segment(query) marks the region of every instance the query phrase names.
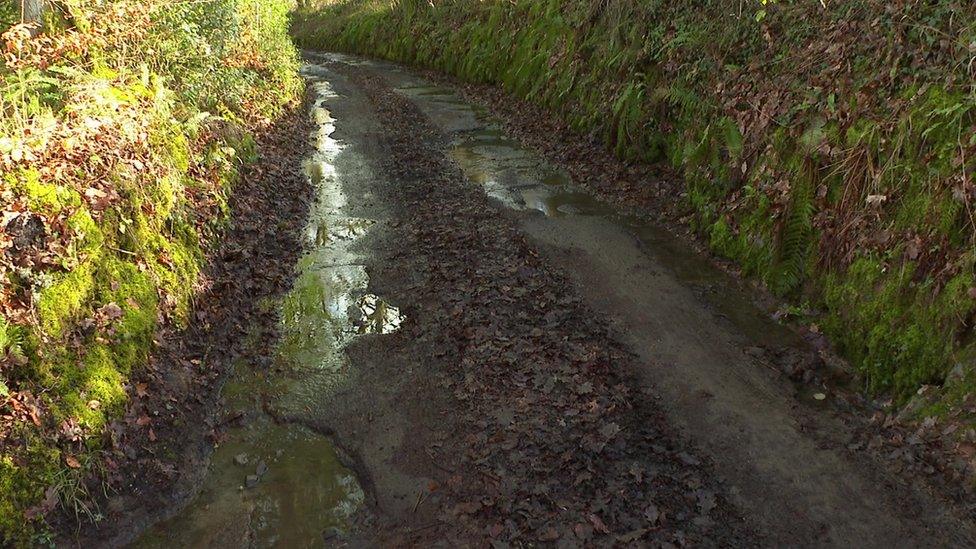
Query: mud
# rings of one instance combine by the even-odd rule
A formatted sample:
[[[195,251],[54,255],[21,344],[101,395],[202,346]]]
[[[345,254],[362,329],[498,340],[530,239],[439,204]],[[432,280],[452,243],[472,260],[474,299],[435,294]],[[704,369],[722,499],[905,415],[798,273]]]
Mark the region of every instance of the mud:
[[[269,350],[261,368],[238,360],[234,380],[226,386],[217,446],[195,498],[171,519],[147,531],[139,544],[234,547],[493,545],[628,546],[966,546],[974,543],[966,511],[943,501],[923,484],[884,468],[873,451],[852,451],[858,436],[844,418],[864,412],[849,398],[842,369],[831,369],[818,342],[771,319],[751,289],[644,216],[598,197],[571,166],[544,157],[511,137],[488,113],[446,88],[395,65],[339,55],[308,54],[307,76],[313,91],[311,144],[301,171],[316,195],[302,223],[302,248],[288,294],[259,303],[263,316],[278,319],[272,334],[258,322],[240,337]]]
[[[272,402],[276,417],[331,435],[349,456],[369,496],[369,512],[360,515],[355,530],[342,539],[348,544],[411,545],[440,541],[452,544],[499,542],[531,543],[663,542],[746,542],[752,538],[703,462],[664,421],[651,402],[631,392],[625,379],[629,354],[607,336],[605,323],[579,302],[562,275],[552,272],[523,238],[514,222],[451,161],[451,135],[430,122],[435,119],[455,130],[481,125],[475,117],[442,113],[429,118],[410,99],[438,96],[421,85],[408,91],[417,97],[407,99],[369,72],[365,63],[344,64],[318,58],[337,96],[328,103],[337,122],[334,136],[375,166],[369,178],[344,179],[351,214],[376,221],[361,241],[371,291],[397,304],[407,319],[396,334],[360,337],[346,348],[351,366],[349,378],[328,397],[313,389],[304,400]],[[440,101],[445,109],[471,113],[464,104]]]
[[[573,184],[568,174],[512,140],[486,118],[485,110],[471,107],[449,89],[423,83],[407,71],[382,63],[358,62],[356,68],[379,74],[404,96],[410,98],[447,139],[433,142],[456,162],[468,180],[515,214],[520,227],[552,264],[567,274],[598,318],[608,318],[613,333],[641,359],[637,370],[640,387],[659,394],[669,420],[692,438],[703,454],[715,457],[715,476],[728,482],[731,498],[768,543],[810,545],[857,544],[875,546],[966,544],[972,540],[969,520],[910,479],[895,478],[868,457],[851,455],[846,446],[857,435],[837,416],[848,403],[844,401],[833,407],[834,385],[844,381],[823,365],[818,353],[799,334],[773,321],[754,305],[755,298],[738,282],[692,250],[681,248],[665,230],[600,200]],[[797,384],[788,376],[815,380],[814,384]]]

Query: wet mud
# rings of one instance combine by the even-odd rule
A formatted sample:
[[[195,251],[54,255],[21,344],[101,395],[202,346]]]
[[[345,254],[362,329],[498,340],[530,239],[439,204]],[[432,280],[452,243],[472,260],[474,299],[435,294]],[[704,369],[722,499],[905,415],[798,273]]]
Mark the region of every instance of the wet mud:
[[[574,183],[567,173],[506,136],[483,109],[469,105],[450,89],[432,85],[394,65],[359,60],[354,66],[368,67],[419,108],[447,140],[431,140],[459,166],[466,179],[511,212],[525,235],[531,238],[552,264],[568,274],[579,294],[641,360],[636,373],[642,388],[659,394],[670,421],[681,428],[705,454],[717,457],[714,471],[729,484],[731,499],[769,542],[808,545],[859,543],[868,545],[966,543],[971,537],[969,520],[910,479],[896,479],[869,457],[852,455],[845,447],[857,436],[837,417],[849,404],[845,401],[832,402],[848,378],[825,365],[821,355],[800,334],[772,320],[740,283],[655,224],[604,202]]]
[[[254,546],[317,547],[349,530],[351,517],[363,506],[365,496],[353,473],[342,462],[349,461],[327,436],[297,424],[280,421],[268,410],[304,406],[315,399],[325,399],[347,379],[351,366],[343,349],[352,339],[367,334],[384,334],[396,331],[405,318],[396,307],[366,291],[370,281],[360,253],[352,248],[376,221],[347,214],[348,198],[343,188],[343,178],[362,176],[343,156],[343,145],[331,136],[336,130],[335,121],[325,103],[336,96],[328,83],[317,77],[314,66],[305,68],[312,99],[309,115],[313,123],[310,154],[302,166],[315,194],[303,236],[305,251],[296,266],[297,274],[292,287],[279,304],[268,304],[279,309],[281,335],[273,355],[273,370],[260,373],[242,363],[223,390],[225,414],[231,418],[212,458],[200,494],[175,517],[152,528],[134,545],[147,548],[171,546],[205,547]]]
[[[599,199],[565,170],[514,139],[484,109],[400,66],[341,55],[308,53],[304,73],[313,92],[311,151],[301,167],[315,192],[291,289],[283,298],[263,304],[279,318],[277,339],[255,330],[254,343],[273,345],[271,367],[257,370],[242,362],[224,389],[225,425],[198,494],[177,515],[145,532],[137,546],[262,547],[483,545],[636,546],[966,546],[973,541],[969,519],[908,479],[894,477],[869,458],[847,450],[854,435],[841,418],[848,401],[837,397],[847,379],[833,374],[803,335],[769,318],[748,288],[651,221]]]

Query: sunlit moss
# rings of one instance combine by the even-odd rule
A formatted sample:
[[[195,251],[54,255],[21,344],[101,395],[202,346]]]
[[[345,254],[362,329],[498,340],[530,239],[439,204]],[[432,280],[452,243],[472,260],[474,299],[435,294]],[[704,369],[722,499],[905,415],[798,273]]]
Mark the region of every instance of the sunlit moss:
[[[57,338],[63,334],[66,325],[78,318],[88,303],[95,289],[96,282],[95,277],[100,256],[94,254],[70,271],[58,277],[53,284],[41,290],[38,302],[38,308],[41,330],[48,336]]]
[[[9,173],[4,178],[8,185],[23,198],[30,209],[39,212],[50,214],[57,214],[67,209],[73,209],[81,206],[81,198],[77,191],[66,186],[42,182],[39,173],[32,169],[27,169]]]
[[[58,58],[37,89],[25,90],[39,98],[25,107],[71,130],[71,125],[88,119],[105,120],[116,141],[127,144],[142,162],[108,172],[98,186],[116,192],[110,204],[93,209],[82,194],[90,166],[81,160],[66,168],[69,184],[34,169],[18,169],[0,175],[0,185],[35,212],[66,223],[66,246],[59,256],[60,264],[42,273],[16,273],[10,277],[20,290],[34,293],[39,325],[26,327],[24,347],[28,363],[4,370],[6,381],[36,393],[53,417],[44,416],[45,422],[75,421],[83,428],[83,447],[94,454],[102,443],[105,426],[120,414],[126,402],[125,384],[151,353],[158,319],[164,317],[185,324],[190,316],[192,293],[204,261],[202,248],[220,234],[230,215],[229,198],[241,164],[257,159],[257,143],[245,129],[274,118],[301,88],[297,53],[286,35],[287,3],[241,0],[200,9],[186,4],[167,5],[155,13],[167,22],[150,31],[146,43],[127,43],[124,51],[86,50],[79,66]],[[25,520],[24,511],[40,502],[45,492],[66,470],[59,451],[61,441],[29,423],[11,437],[0,456],[0,546],[27,546],[44,539],[31,537],[42,524]],[[73,27],[83,33],[91,24],[87,4],[69,6]],[[213,119],[225,122],[227,131],[203,134],[202,128]],[[83,468],[71,471],[74,477],[86,476],[88,464],[98,461],[80,456]],[[215,202],[218,208],[194,208],[198,197]],[[100,24],[120,24],[102,17]]]
[[[23,430],[13,435],[26,451],[16,461],[10,455],[0,455],[0,527],[5,545],[27,547],[36,545],[29,522],[24,518],[23,511],[43,499],[46,488],[52,485],[60,462],[60,451],[42,443],[31,434]]]

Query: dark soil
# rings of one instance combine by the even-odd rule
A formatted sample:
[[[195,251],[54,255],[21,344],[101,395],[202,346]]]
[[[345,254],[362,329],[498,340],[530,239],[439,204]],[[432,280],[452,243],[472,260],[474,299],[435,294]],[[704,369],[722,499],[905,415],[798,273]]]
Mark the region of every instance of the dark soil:
[[[93,524],[65,513],[56,519],[55,528],[63,544],[113,546],[128,543],[147,526],[178,511],[199,487],[210,453],[228,419],[218,417],[220,388],[236,362],[243,361],[261,368],[270,366],[273,347],[263,343],[277,340],[278,321],[276,307],[261,307],[262,299],[279,297],[289,289],[294,273],[293,267],[301,250],[300,237],[311,198],[311,188],[301,166],[307,152],[310,123],[305,105],[295,104],[272,125],[256,135],[260,158],[244,169],[231,197],[231,222],[216,249],[207,251],[208,264],[195,298],[193,318],[187,328],[164,325],[155,336],[157,346],[144,370],[134,375],[129,390],[129,404],[123,418],[111,425],[105,458],[105,478],[91,479],[91,494],[105,492],[110,496],[100,498],[98,511],[104,518]],[[249,335],[261,341],[260,345],[247,345]]]
[[[393,452],[388,466],[432,479],[411,508],[397,513],[379,511],[376,524],[366,524],[351,544],[370,542],[385,546],[426,545],[438,539],[451,545],[495,543],[752,545],[755,541],[709,472],[709,464],[669,427],[649,394],[631,392],[634,358],[609,336],[606,321],[589,311],[560,274],[548,267],[514,224],[445,157],[446,140],[411,102],[395,92],[381,78],[336,65],[368,98],[382,126],[384,149],[380,165],[391,184],[373,191],[391,212],[390,227],[376,248],[386,253],[370,267],[371,287],[404,310],[409,322],[382,344],[364,340],[350,349],[352,362],[365,372],[362,378],[386,387],[398,421],[411,429],[403,445]],[[314,428],[336,435],[344,448],[368,447],[370,425],[385,407],[355,392],[340,401],[338,417],[307,421]],[[364,485],[375,491],[384,489],[376,479],[362,478]]]

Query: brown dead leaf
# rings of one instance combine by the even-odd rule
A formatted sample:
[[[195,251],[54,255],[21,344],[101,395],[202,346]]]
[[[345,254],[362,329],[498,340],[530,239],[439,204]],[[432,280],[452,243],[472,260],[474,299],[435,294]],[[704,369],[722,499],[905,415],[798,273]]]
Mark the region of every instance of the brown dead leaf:
[[[609,534],[610,530],[609,529],[599,516],[594,513],[588,513],[587,518],[594,528],[597,531],[604,534]]]

